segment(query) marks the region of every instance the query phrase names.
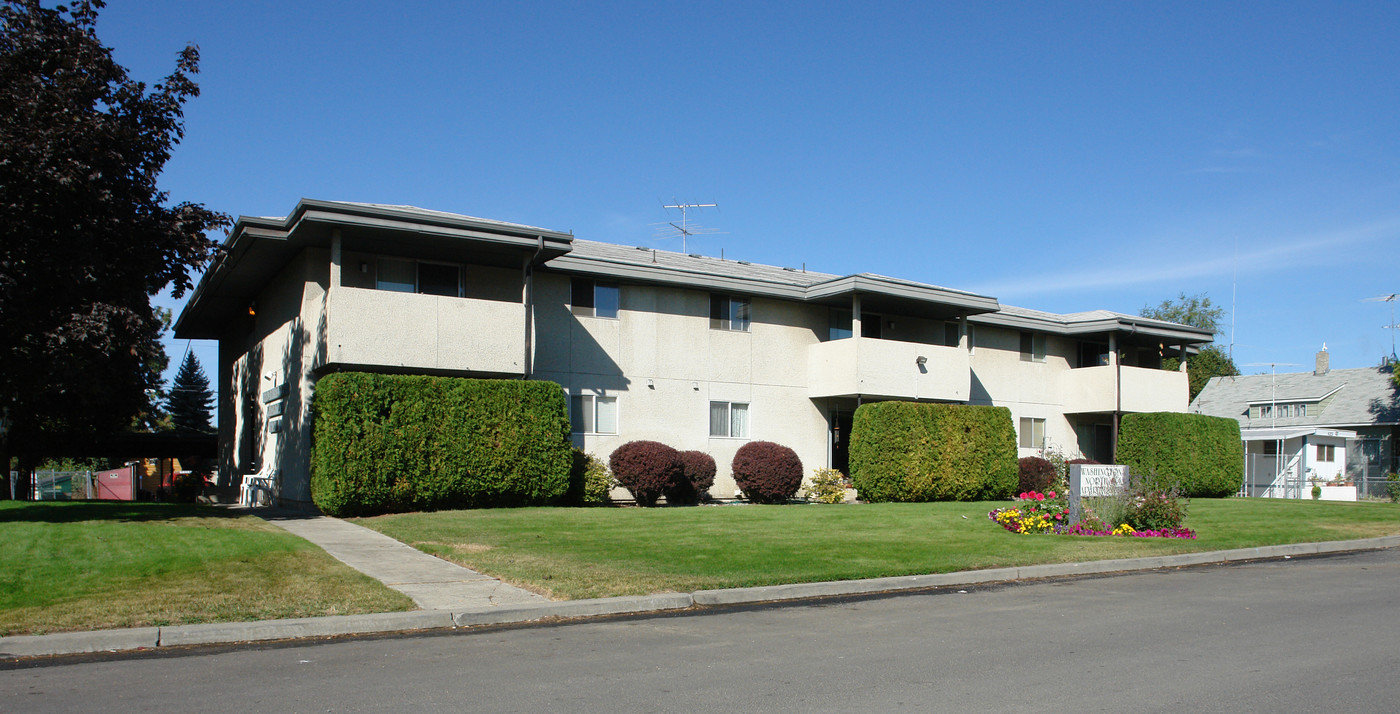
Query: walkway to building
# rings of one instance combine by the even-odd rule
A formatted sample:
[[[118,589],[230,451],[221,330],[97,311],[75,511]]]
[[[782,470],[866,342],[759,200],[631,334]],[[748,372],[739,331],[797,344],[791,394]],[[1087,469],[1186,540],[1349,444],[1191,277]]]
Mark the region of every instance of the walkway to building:
[[[378,532],[333,517],[272,509],[256,509],[251,512],[284,529],[319,546],[336,559],[412,598],[419,607],[426,610],[463,610],[505,605],[548,602],[545,597],[422,552]]]

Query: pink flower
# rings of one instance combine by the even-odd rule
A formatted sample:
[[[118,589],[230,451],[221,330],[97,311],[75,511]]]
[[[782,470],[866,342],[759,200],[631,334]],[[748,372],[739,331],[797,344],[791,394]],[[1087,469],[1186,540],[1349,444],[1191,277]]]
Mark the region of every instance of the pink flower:
[[[1056,493],[1053,491],[1051,491],[1047,493],[1048,497],[1052,499],[1056,497]]]
[[[1038,501],[1043,501],[1045,498],[1045,496],[1041,494],[1035,494],[1037,502]]]
[[[1021,492],[1018,497],[1018,498],[1022,500],[1026,500],[1027,498],[1027,493],[1025,492]]]

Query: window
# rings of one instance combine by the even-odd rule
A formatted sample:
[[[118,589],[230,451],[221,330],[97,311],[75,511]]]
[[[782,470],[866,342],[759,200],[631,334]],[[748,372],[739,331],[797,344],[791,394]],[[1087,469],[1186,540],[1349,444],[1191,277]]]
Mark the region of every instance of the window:
[[[587,434],[617,434],[617,397],[590,395],[572,395],[570,419],[573,432]]]
[[[1335,461],[1335,445],[1316,445],[1316,460],[1319,462],[1331,463]]]
[[[960,347],[960,331],[958,322],[949,321],[944,323],[944,345],[950,347]]]
[[[749,405],[744,403],[717,401],[710,401],[710,437],[748,438],[749,433],[748,415],[749,411]]]
[[[1279,442],[1275,441],[1266,441],[1262,443],[1262,452],[1264,455],[1277,456],[1279,453]]]
[[[849,338],[853,336],[852,327],[853,324],[851,311],[832,309],[829,313],[829,340],[836,340]]]
[[[419,262],[409,260],[391,259],[380,259],[377,264],[376,289],[389,291],[427,294],[451,297],[460,297],[462,293],[460,266],[447,264]]]
[[[1045,437],[1045,418],[1024,418],[1019,419],[1020,424],[1019,443],[1020,448],[1034,449],[1043,448]]]
[[[720,294],[711,294],[710,325],[712,329],[739,331],[749,331],[751,319],[751,307],[749,299]]]
[[[1302,417],[1307,417],[1307,404],[1297,404],[1295,408],[1295,416]]]
[[[571,282],[571,310],[574,315],[617,319],[620,301],[620,288],[617,284],[597,282],[591,279],[581,278],[573,278]]]
[[[413,261],[380,259],[378,263],[376,289],[400,292],[416,292],[416,265]]]
[[[1281,418],[1288,418],[1293,416],[1291,404],[1279,405],[1279,411],[1278,416]]]
[[[853,313],[848,310],[834,309],[829,312],[829,340],[835,340],[848,338],[853,335]],[[861,337],[865,338],[880,339],[882,336],[883,318],[877,314],[863,312],[861,320]]]
[[[1109,353],[1106,344],[1090,342],[1079,342],[1079,362],[1078,367],[1083,368],[1105,366],[1109,364]]]
[[[882,337],[882,330],[883,318],[879,315],[871,313],[862,313],[861,328],[861,335],[864,338],[879,339]]]
[[[1273,405],[1261,405],[1259,408],[1259,418],[1273,418]]]
[[[1024,332],[1020,333],[1020,361],[1044,362],[1046,358],[1046,336],[1042,334]]]

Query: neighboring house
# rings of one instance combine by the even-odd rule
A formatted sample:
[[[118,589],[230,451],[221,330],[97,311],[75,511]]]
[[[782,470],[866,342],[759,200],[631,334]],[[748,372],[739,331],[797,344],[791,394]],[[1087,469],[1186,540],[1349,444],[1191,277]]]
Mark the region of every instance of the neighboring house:
[[[1330,370],[1327,351],[1317,353],[1315,371],[1309,372],[1212,378],[1191,404],[1192,412],[1237,419],[1240,423],[1246,463],[1245,495],[1308,498],[1312,483],[1347,482],[1355,484],[1363,495],[1384,496],[1384,474],[1397,470],[1396,442],[1400,434],[1400,406],[1389,367]]]
[[[1211,333],[1196,328],[1104,311],[1059,315],[1000,305],[993,297],[871,274],[838,275],[575,239],[567,233],[410,207],[304,200],[285,218],[240,218],[175,325],[178,338],[218,339],[220,474],[269,478],[283,504],[309,503],[310,396],[321,374],[349,370],[555,381],[568,393],[576,446],[604,457],[625,441],[647,438],[712,454],[720,468],[713,495],[733,496],[728,466],[740,444],[765,439],[795,448],[806,467],[845,468],[852,413],[862,401],[899,399],[1008,406],[1025,456],[1048,445],[1110,461],[1118,414],[1142,411],[1186,411],[1187,374],[1160,369],[1162,356],[1185,356],[1211,340]]]

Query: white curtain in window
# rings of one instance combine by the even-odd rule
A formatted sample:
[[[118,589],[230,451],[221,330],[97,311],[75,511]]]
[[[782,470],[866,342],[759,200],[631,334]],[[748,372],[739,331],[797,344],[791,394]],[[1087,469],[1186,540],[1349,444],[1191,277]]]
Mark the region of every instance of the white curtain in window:
[[[617,397],[595,397],[596,409],[596,416],[595,425],[596,433],[605,434],[617,434]]]
[[[729,436],[739,438],[746,438],[748,435],[748,405],[736,403],[731,405],[730,412],[730,425]]]
[[[720,437],[729,436],[729,404],[726,402],[716,402],[712,401],[710,404],[710,436],[715,436]]]

